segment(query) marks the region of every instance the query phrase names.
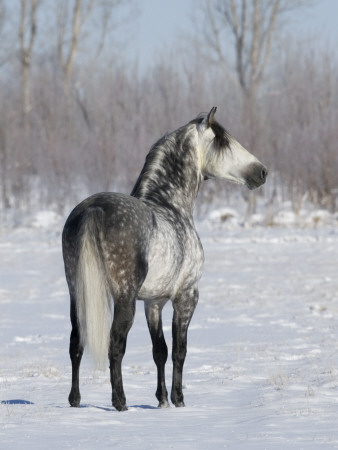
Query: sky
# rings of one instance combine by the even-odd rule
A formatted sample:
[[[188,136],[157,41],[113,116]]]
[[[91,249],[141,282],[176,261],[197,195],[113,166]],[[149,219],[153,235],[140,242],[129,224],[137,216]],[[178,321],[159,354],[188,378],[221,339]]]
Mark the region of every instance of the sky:
[[[135,40],[133,44],[133,49],[138,55],[141,66],[148,66],[152,59],[160,49],[173,43],[180,31],[184,30],[193,30],[192,17],[193,8],[198,4],[197,0],[136,0],[139,6],[140,14],[135,31]],[[318,0],[312,9],[296,16],[293,27],[300,26],[303,31],[334,44],[338,41],[338,0]]]

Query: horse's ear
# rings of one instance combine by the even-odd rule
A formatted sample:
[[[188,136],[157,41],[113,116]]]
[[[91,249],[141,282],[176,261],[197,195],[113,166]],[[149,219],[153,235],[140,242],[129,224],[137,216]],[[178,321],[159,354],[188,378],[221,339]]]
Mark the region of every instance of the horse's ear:
[[[217,108],[218,107],[214,107],[216,106],[212,107],[210,111],[206,117],[203,122],[204,122],[207,127],[210,127],[212,124],[214,120],[214,116],[216,112]]]

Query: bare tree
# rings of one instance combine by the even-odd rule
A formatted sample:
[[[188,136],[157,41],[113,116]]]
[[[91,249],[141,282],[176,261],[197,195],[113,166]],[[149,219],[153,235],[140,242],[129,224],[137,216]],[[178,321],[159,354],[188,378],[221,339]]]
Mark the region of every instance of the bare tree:
[[[280,31],[283,17],[292,10],[305,5],[310,5],[310,1],[296,0],[292,1],[288,0],[202,0],[201,4],[204,17],[204,38],[212,54],[213,61],[220,65],[228,76],[242,91],[248,97],[254,97],[266,71],[276,39],[277,32]],[[235,66],[235,71],[231,70],[229,62],[232,58],[229,52],[229,32],[233,39],[233,43]]]
[[[6,11],[5,6],[3,2],[3,0],[0,0],[0,31],[1,47],[0,66],[1,67],[6,61],[8,57],[4,55],[3,54],[3,43],[5,39],[4,32],[4,27],[6,20]]]
[[[75,59],[82,41],[94,35],[98,36],[94,45],[92,44],[92,52],[89,52],[90,56],[87,60],[86,67],[94,65],[101,53],[104,47],[107,35],[112,25],[111,21],[113,13],[117,8],[133,2],[126,0],[60,0],[55,5],[56,9],[57,27],[57,47],[59,64],[62,70],[65,92],[69,91],[71,80],[74,70]]]
[[[27,124],[26,118],[31,108],[30,93],[30,72],[33,49],[36,37],[37,25],[36,15],[38,6],[40,2],[37,0],[21,0],[21,4],[20,25],[19,30],[20,52],[21,77],[22,83],[23,105],[23,109],[25,124]]]

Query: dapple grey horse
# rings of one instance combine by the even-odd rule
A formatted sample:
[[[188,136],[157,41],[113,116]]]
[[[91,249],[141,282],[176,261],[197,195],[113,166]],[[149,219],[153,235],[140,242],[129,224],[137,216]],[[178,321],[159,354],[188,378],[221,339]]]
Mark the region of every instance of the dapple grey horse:
[[[85,345],[89,349],[99,366],[103,366],[109,356],[113,406],[120,411],[127,409],[122,379],[121,364],[125,353],[127,336],[134,319],[136,299],[144,300],[145,312],[153,346],[153,355],[158,375],[156,396],[160,407],[168,407],[168,395],[165,382],[165,368],[168,352],[162,329],[162,310],[169,298],[173,304],[172,345],[173,375],[172,379],[171,400],[176,407],[184,406],[182,387],[182,374],[187,348],[187,333],[189,324],[198,301],[198,283],[201,276],[204,258],[202,246],[194,225],[193,216],[194,204],[202,179],[221,178],[245,185],[251,190],[265,183],[268,169],[240,145],[214,118],[216,106],[209,113],[201,115],[175,131],[166,135],[154,144],[146,158],[144,166],[130,195],[115,193],[102,193],[91,196],[74,208],[66,222],[62,236],[65,271],[70,293],[71,317],[70,356],[72,364],[72,386],[69,398],[70,405],[76,407],[80,406],[79,369]]]

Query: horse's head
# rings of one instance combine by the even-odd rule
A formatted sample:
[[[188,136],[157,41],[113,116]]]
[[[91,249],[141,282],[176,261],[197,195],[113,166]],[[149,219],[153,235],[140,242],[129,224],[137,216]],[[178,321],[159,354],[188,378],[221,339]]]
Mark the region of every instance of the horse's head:
[[[260,186],[265,182],[268,172],[267,168],[253,155],[240,145],[218,122],[213,119],[217,108],[213,107],[209,113],[199,121],[198,125],[199,144],[201,168],[202,175],[205,179],[210,178],[221,178],[241,184],[245,185],[250,189],[254,189]]]

